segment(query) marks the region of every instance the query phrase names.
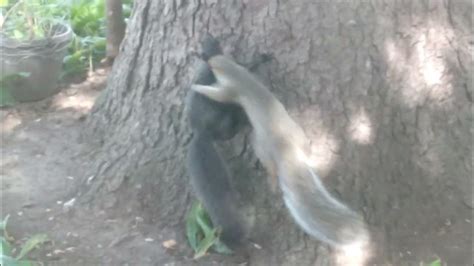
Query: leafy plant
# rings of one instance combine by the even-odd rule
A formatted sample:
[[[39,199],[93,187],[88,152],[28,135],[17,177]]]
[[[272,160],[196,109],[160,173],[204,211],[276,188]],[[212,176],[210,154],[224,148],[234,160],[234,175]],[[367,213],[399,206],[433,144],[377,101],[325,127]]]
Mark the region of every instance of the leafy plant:
[[[187,217],[186,222],[186,233],[188,241],[191,246],[195,252],[194,259],[197,259],[205,255],[210,248],[212,247],[216,252],[224,254],[231,254],[232,252],[225,244],[220,241],[219,236],[221,229],[219,228],[214,228],[210,219],[207,213],[204,209],[201,203],[195,202],[192,207]]]
[[[32,266],[38,263],[28,260],[23,259],[30,252],[41,244],[49,240],[45,234],[37,234],[31,237],[22,245],[20,253],[15,257],[13,254],[13,250],[11,245],[9,239],[6,229],[7,224],[9,216],[8,214],[0,224],[0,230],[3,234],[0,238],[0,265],[13,266]]]
[[[84,37],[76,36],[73,41],[69,49],[69,54],[63,59],[64,67],[63,76],[79,73],[83,72],[88,69],[93,69],[93,65],[105,56],[106,41],[105,37],[95,36],[88,36]]]
[[[67,8],[63,3],[50,0],[20,0],[9,6],[9,1],[5,1],[4,5],[2,5],[2,19],[0,26],[4,35],[19,41],[30,41],[49,37],[54,34],[54,25],[56,25],[59,20],[64,20]]]
[[[72,0],[70,8],[70,17],[71,25],[76,36],[69,49],[69,53],[64,59],[65,66],[63,77],[93,69],[94,65],[105,57],[106,46],[105,5],[105,0]],[[125,18],[129,17],[131,13],[131,9],[133,2],[132,0],[125,0],[123,3],[123,13]]]
[[[75,36],[68,49],[68,53],[63,60],[64,65],[62,77],[68,76],[85,72],[87,69],[92,70],[95,64],[104,58],[106,47],[105,4],[105,0],[70,0],[66,1],[60,0],[0,0],[0,7],[1,11],[0,22],[0,27],[7,36],[18,40],[25,41],[47,37],[51,34],[51,30],[54,24],[58,21],[69,21]],[[123,12],[125,19],[131,15],[133,0],[123,0]]]
[[[71,25],[77,35],[82,37],[91,36],[105,36],[105,7],[104,0],[76,0],[71,3],[70,9],[70,17]]]

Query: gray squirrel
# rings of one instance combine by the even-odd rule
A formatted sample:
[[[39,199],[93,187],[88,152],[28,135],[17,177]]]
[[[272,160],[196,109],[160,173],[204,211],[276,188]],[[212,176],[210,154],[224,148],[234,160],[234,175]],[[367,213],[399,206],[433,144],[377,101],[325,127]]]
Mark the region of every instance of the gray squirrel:
[[[231,185],[229,170],[225,162],[214,146],[214,142],[233,138],[245,122],[245,115],[240,107],[234,104],[219,103],[193,91],[189,91],[187,101],[187,115],[193,134],[192,140],[188,148],[187,167],[193,189],[199,199],[208,213],[214,226],[222,230],[220,238],[224,243],[232,249],[239,249],[244,244],[245,234],[243,220],[239,211],[237,196]],[[218,42],[208,35],[202,42],[202,57],[206,59],[221,52]],[[202,64],[197,73],[196,84],[209,85],[216,81],[214,76],[207,64]]]
[[[215,83],[209,85],[197,84],[192,85],[191,89],[216,101],[224,103],[234,103],[239,105],[244,109],[253,129],[254,140],[253,144],[255,153],[270,175],[272,179],[278,178],[278,182],[283,194],[285,204],[297,224],[308,234],[340,250],[348,250],[348,254],[353,254],[353,249],[365,249],[369,242],[369,233],[363,218],[329,193],[320,179],[310,165],[307,150],[309,141],[303,130],[289,115],[280,101],[255,77],[245,68],[234,62],[231,58],[221,55],[213,55],[207,61],[216,79]]]

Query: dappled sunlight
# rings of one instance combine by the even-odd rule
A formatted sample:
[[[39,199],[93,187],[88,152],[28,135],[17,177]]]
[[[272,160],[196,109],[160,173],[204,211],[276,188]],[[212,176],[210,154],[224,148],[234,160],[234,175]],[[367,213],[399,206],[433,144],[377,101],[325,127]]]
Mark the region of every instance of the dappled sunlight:
[[[435,55],[432,51],[428,50],[427,41],[428,43],[426,34],[421,34],[418,39],[415,46],[415,52],[417,55],[417,61],[419,65],[423,80],[424,80],[427,86],[431,86],[439,84],[442,84],[442,79],[443,73],[445,69],[445,64],[443,60]],[[437,39],[432,41],[438,41]]]
[[[386,39],[385,44],[386,59],[388,66],[387,78],[392,90],[388,93],[397,95],[401,97],[401,102],[405,104],[410,108],[427,105],[439,108],[451,108],[454,103],[454,88],[452,83],[453,75],[449,70],[448,62],[454,54],[449,53],[452,48],[449,40],[454,38],[454,33],[451,28],[447,28],[434,21],[427,21],[424,26],[412,27],[406,30],[404,37],[395,39]],[[417,129],[416,134],[421,146],[419,152],[414,161],[416,165],[432,176],[437,176],[441,174],[443,169],[437,143],[433,142],[436,138],[432,128],[431,114],[423,108],[419,108],[416,115]]]
[[[6,134],[10,133],[17,127],[22,124],[22,118],[17,115],[11,114],[7,114],[5,118],[0,121],[1,126],[0,130],[0,134]]]
[[[452,101],[453,87],[451,83],[452,76],[449,72],[446,63],[447,61],[444,52],[450,48],[449,37],[453,35],[452,30],[432,23],[427,27],[420,27],[410,31],[409,37],[402,39],[389,39],[385,41],[385,52],[389,70],[388,76],[394,85],[394,89],[398,90],[402,97],[405,103],[412,107],[424,103],[426,99],[431,100],[432,103],[439,106],[444,106],[449,105]]]
[[[97,69],[95,72],[89,73],[86,80],[78,84],[70,84],[59,93],[55,95],[52,101],[52,106],[57,109],[73,109],[80,112],[88,112],[92,107],[96,99],[106,85],[108,72],[108,69]]]
[[[293,115],[299,117],[298,122],[303,127],[307,137],[310,141],[310,145],[309,149],[305,151],[307,155],[309,150],[309,155],[304,161],[315,170],[320,177],[324,178],[331,170],[338,158],[338,154],[340,147],[340,142],[338,138],[329,131],[324,123],[323,114],[317,105],[312,107],[304,109],[296,115]],[[297,156],[301,159],[301,155],[297,154]]]
[[[335,137],[327,132],[320,131],[318,135],[312,136],[311,141],[311,152],[307,162],[310,166],[317,170],[318,175],[322,177],[328,174],[335,162],[337,158],[337,152],[339,148],[339,143]]]
[[[372,123],[364,109],[357,113],[352,115],[350,119],[350,124],[348,129],[348,133],[351,139],[356,142],[360,144],[369,144],[373,142],[373,128]]]
[[[60,109],[72,108],[79,111],[89,111],[92,107],[95,101],[96,97],[92,95],[78,94],[77,95],[58,97],[54,99],[53,104],[54,107]]]
[[[344,246],[336,252],[336,264],[339,266],[362,266],[366,265],[367,260],[373,256],[372,251],[367,241],[360,240],[350,244]]]

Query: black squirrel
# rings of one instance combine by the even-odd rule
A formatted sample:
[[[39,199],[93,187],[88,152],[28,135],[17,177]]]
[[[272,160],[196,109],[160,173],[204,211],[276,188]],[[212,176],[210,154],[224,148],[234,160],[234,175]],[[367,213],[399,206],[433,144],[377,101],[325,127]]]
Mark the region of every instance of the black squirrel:
[[[221,55],[214,55],[207,60],[217,81],[210,85],[194,84],[191,88],[195,91],[207,96],[211,99],[224,103],[236,103],[243,107],[253,128],[254,140],[254,151],[271,176],[278,177],[278,181],[283,194],[285,204],[297,224],[310,235],[334,247],[347,254],[354,260],[358,256],[363,257],[369,245],[369,233],[363,218],[329,193],[320,179],[314,171],[308,158],[307,149],[309,142],[303,130],[289,115],[280,101],[255,77],[245,68],[234,62],[231,58]]]
[[[192,140],[188,148],[187,167],[193,189],[199,199],[208,213],[214,226],[222,229],[220,239],[232,249],[240,249],[244,243],[245,231],[243,220],[239,211],[237,196],[231,185],[229,169],[214,145],[214,141],[228,140],[234,137],[245,122],[245,115],[239,105],[220,103],[193,91],[189,91],[187,101],[187,115],[193,134]],[[202,58],[207,59],[222,52],[218,43],[212,36],[207,35],[202,42]],[[203,63],[198,69],[195,84],[212,85],[216,80],[208,65]]]

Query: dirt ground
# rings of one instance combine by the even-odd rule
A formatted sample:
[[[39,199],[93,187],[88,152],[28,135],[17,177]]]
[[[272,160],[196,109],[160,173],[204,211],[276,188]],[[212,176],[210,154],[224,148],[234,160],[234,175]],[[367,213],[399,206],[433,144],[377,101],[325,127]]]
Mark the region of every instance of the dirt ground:
[[[85,149],[80,134],[84,121],[96,98],[105,86],[108,70],[101,69],[91,74],[85,81],[78,84],[66,84],[60,93],[41,102],[21,104],[14,107],[0,110],[0,118],[2,139],[1,148],[1,205],[0,213],[2,218],[10,214],[8,233],[14,237],[17,246],[24,242],[27,237],[37,233],[45,233],[52,240],[30,254],[31,259],[40,261],[48,265],[172,265],[193,264],[187,245],[179,235],[174,239],[166,239],[162,235],[170,236],[171,232],[156,232],[139,217],[112,218],[104,212],[88,211],[77,204],[76,194],[79,184],[91,177],[82,177],[83,169],[88,167],[87,154],[90,150]],[[229,263],[229,259],[214,255],[207,257],[198,264],[205,265],[222,265],[221,259]],[[466,229],[459,230],[458,237]],[[459,242],[454,236],[453,243]],[[417,253],[416,249],[410,252]]]
[[[22,243],[27,237],[37,233],[46,233],[52,241],[43,246],[40,250],[31,254],[31,258],[46,262],[56,262],[60,264],[69,264],[75,261],[78,265],[94,259],[100,252],[91,252],[87,250],[99,250],[100,240],[88,241],[90,235],[84,234],[85,229],[71,219],[75,201],[71,198],[79,177],[81,163],[75,160],[81,151],[80,128],[95,99],[105,84],[107,70],[102,69],[89,76],[86,81],[77,84],[65,85],[60,93],[48,99],[38,102],[20,104],[12,108],[7,108],[0,111],[2,136],[1,155],[1,180],[2,218],[10,213],[10,219],[7,227],[9,234],[16,239],[16,244]],[[93,227],[97,224],[97,220],[89,225]]]
[[[105,87],[108,69],[99,69],[82,82],[77,84],[64,84],[61,93],[39,102],[18,104],[16,107],[0,109],[1,137],[0,183],[1,187],[0,218],[10,215],[7,228],[8,234],[14,238],[14,245],[18,248],[28,237],[38,233],[47,234],[50,241],[28,255],[30,259],[42,262],[46,265],[170,265],[193,264],[192,255],[183,240],[178,243],[173,239],[164,239],[162,235],[170,235],[170,232],[157,232],[149,225],[144,224],[141,217],[110,218],[108,213],[89,210],[77,203],[76,195],[78,186],[89,177],[82,176],[89,164],[87,154],[94,151],[81,140],[81,127],[96,98]],[[201,262],[214,264],[221,260],[229,260],[221,256],[216,255],[205,258]]]

